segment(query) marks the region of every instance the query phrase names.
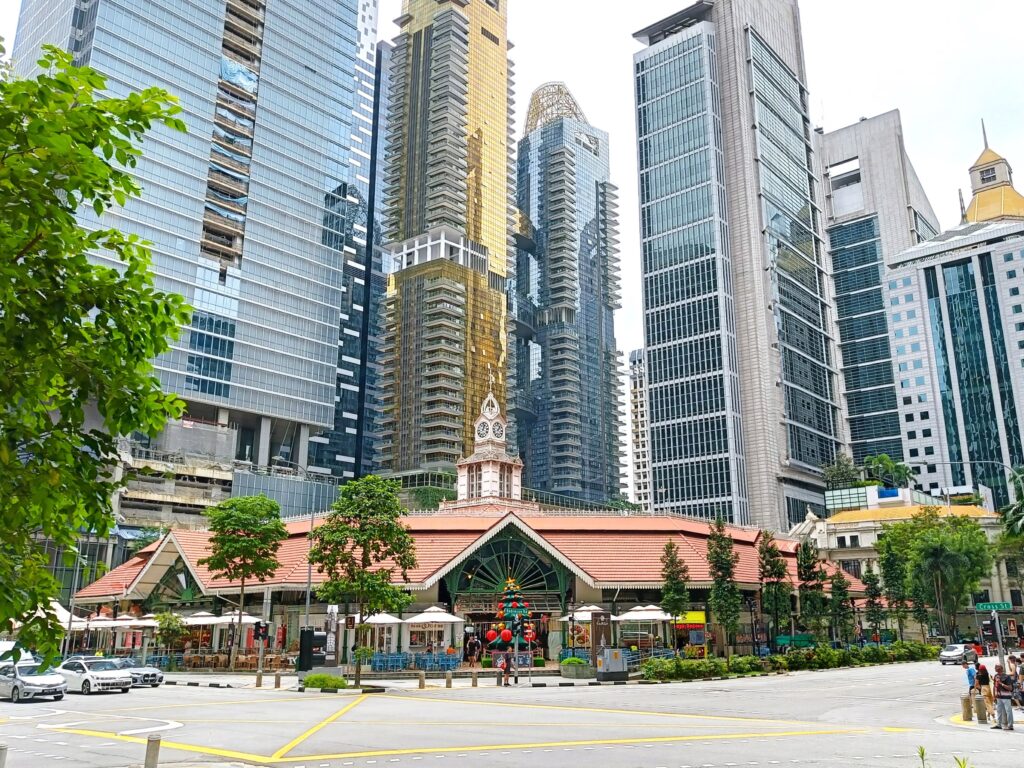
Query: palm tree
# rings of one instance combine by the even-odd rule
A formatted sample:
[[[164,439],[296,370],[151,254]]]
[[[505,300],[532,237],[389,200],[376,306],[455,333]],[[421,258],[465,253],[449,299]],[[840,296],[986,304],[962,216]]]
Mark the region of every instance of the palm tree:
[[[923,582],[927,579],[931,581],[930,588],[934,591],[935,607],[940,623],[940,631],[945,634],[948,627],[947,621],[950,617],[946,613],[943,594],[943,584],[948,582],[950,576],[955,570],[959,554],[950,550],[940,538],[922,543],[919,548],[917,555],[918,574],[919,580]],[[955,629],[955,614],[957,607],[955,604],[952,608]]]
[[[880,454],[875,456],[869,456],[864,458],[864,468],[867,474],[894,487],[905,487],[911,479],[913,474],[912,469],[906,464],[894,460],[886,454]]]
[[[1024,467],[1018,467],[1013,472],[1010,479],[1012,484],[1014,500],[1001,510],[1004,526],[1007,532],[1012,535],[1024,535]]]

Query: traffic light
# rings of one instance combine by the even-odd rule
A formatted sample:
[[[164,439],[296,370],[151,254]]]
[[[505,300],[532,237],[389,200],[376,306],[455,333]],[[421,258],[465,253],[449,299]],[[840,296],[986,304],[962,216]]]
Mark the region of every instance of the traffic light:
[[[269,636],[269,623],[262,622],[258,621],[254,626],[254,634],[253,636],[255,640],[266,640]]]
[[[989,639],[995,639],[996,635],[994,625],[992,621],[987,620],[982,622],[982,634],[984,638]]]
[[[523,630],[523,615],[517,615],[513,616],[511,624],[511,630],[514,635],[521,635]]]

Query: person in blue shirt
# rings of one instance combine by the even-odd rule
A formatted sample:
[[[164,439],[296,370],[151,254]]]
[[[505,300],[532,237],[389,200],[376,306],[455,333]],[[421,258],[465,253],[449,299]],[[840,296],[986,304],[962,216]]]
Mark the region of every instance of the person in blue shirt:
[[[965,671],[968,684],[968,690],[969,694],[972,692],[975,686],[975,682],[977,671],[974,666],[964,662],[962,666]]]

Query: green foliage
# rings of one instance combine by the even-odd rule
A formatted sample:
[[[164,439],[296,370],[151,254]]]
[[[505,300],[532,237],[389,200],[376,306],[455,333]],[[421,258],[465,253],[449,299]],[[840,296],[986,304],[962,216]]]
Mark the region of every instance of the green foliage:
[[[874,635],[880,633],[881,627],[885,620],[885,610],[881,602],[882,593],[881,584],[878,573],[874,570],[869,562],[868,566],[864,572],[861,579],[865,586],[866,601],[865,608],[865,618]]]
[[[679,558],[678,548],[674,540],[669,540],[665,545],[661,559],[663,584],[661,606],[662,610],[673,617],[677,617],[689,609],[690,597],[687,582],[689,578],[688,566]]]
[[[799,586],[800,621],[804,627],[820,639],[828,622],[829,605],[824,590],[826,574],[819,558],[816,545],[809,539],[800,544],[797,550],[797,567]]]
[[[828,489],[839,489],[851,487],[860,480],[860,470],[846,453],[838,453],[833,464],[821,467],[824,480]]]
[[[309,688],[320,689],[324,688],[331,689],[346,689],[349,684],[346,678],[329,674],[320,673],[306,675],[303,681],[304,687]]]
[[[712,584],[709,594],[708,603],[714,622],[721,626],[724,632],[727,649],[731,644],[738,627],[742,608],[742,600],[739,588],[735,581],[735,568],[739,558],[733,547],[733,541],[726,531],[724,522],[720,517],[712,524],[707,544],[707,557]]]
[[[159,528],[143,528],[139,536],[128,543],[127,548],[133,555],[146,547],[162,538],[164,534],[163,530]]]
[[[287,538],[287,530],[281,520],[279,503],[261,494],[256,496],[230,498],[208,509],[206,513],[212,535],[209,541],[210,555],[197,561],[201,565],[205,565],[215,577],[240,582],[238,623],[235,637],[241,637],[241,624],[244,607],[246,582],[253,579],[262,582],[274,574],[280,565],[277,554],[283,540]],[[234,669],[239,643],[232,644],[230,668]]]
[[[644,679],[653,680],[693,680],[725,676],[728,672],[726,662],[718,658],[696,659],[677,658],[654,658],[646,660],[641,666],[641,674]]]
[[[410,494],[415,504],[415,509],[426,510],[434,510],[438,509],[442,501],[451,501],[457,498],[456,492],[449,489],[444,488],[428,487],[417,487],[410,489]]]
[[[485,658],[481,659],[481,668],[488,669],[493,667],[493,660],[490,656]]]
[[[1013,495],[1015,500],[1000,511],[1006,533],[1012,536],[1019,537],[1024,536],[1024,467],[1017,467],[1010,478],[1013,489]]]
[[[374,654],[373,648],[366,646],[359,646],[354,650],[353,655],[358,664],[364,664],[367,662],[371,661]]]
[[[643,507],[639,504],[630,501],[620,494],[608,500],[605,506],[609,509],[631,511],[642,511]]]
[[[771,634],[772,638],[779,633],[779,627],[788,625],[791,613],[791,600],[792,586],[789,581],[788,570],[786,563],[771,532],[761,531],[759,535],[758,554],[759,579],[761,586],[761,608],[766,621],[771,621]]]
[[[543,668],[545,665],[545,658],[536,656],[533,659],[533,665],[536,669],[538,667]]]
[[[155,634],[158,644],[166,648],[174,648],[190,633],[181,616],[170,612],[161,612],[153,617],[157,624]]]
[[[889,487],[906,487],[913,476],[913,471],[908,465],[893,459],[886,454],[880,454],[875,456],[869,456],[864,458],[864,469],[867,474],[882,481]]]
[[[393,583],[397,576],[408,583],[408,570],[416,566],[415,543],[402,521],[405,512],[398,498],[399,482],[369,475],[344,484],[325,521],[311,533],[312,545],[308,558],[327,579],[317,590],[317,595],[327,603],[351,602],[357,604],[360,621],[356,631],[356,638],[364,637],[367,620],[374,615],[387,611],[401,611],[411,603],[411,596]],[[360,667],[357,665],[356,684],[360,683]]]
[[[103,226],[103,213],[141,194],[133,175],[143,135],[155,126],[184,131],[175,98],[155,87],[119,99],[105,96],[106,79],[93,69],[73,67],[71,55],[48,45],[40,62],[44,74],[25,81],[0,74],[0,311],[0,359],[5,367],[0,383],[0,497],[4,504],[4,533],[0,543],[0,632],[11,632],[20,621],[19,641],[52,659],[58,652],[63,630],[55,616],[43,609],[60,592],[39,542],[47,538],[74,558],[81,531],[106,536],[113,522],[111,500],[120,484],[112,472],[118,436],[139,432],[156,436],[169,418],[180,415],[184,403],[162,392],[149,361],[166,350],[189,314],[182,298],[155,290],[148,247],[137,238]],[[92,264],[88,255],[102,252],[112,265]],[[80,226],[77,216],[89,211],[90,226]]]
[[[837,636],[843,643],[847,642],[851,634],[855,617],[849,590],[850,582],[842,571],[837,569],[830,578],[829,608],[833,625]]]
[[[590,663],[585,660],[581,658],[577,657],[568,657],[560,662],[561,665],[587,665]]]

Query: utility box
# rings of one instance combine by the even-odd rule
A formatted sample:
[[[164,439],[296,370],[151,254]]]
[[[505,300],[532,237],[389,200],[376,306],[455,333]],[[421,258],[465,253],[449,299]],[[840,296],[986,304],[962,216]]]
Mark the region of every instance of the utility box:
[[[628,679],[628,670],[626,654],[623,649],[615,648],[603,648],[596,658],[596,676],[598,681],[624,681]]]

